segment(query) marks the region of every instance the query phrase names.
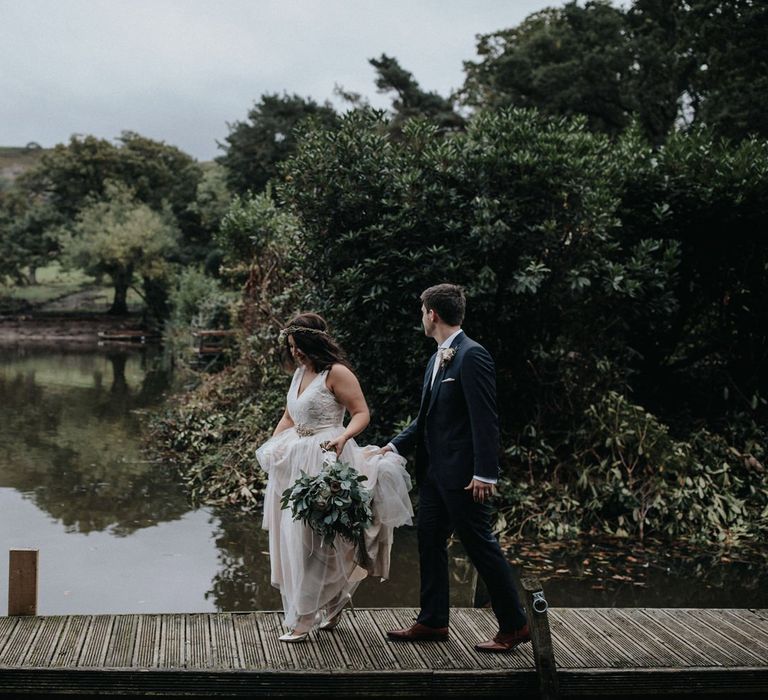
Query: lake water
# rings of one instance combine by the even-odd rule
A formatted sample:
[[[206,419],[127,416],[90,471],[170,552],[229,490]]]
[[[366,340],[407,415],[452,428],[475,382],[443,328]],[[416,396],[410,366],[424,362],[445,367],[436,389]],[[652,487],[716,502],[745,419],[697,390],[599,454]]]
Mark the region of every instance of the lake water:
[[[141,430],[148,411],[160,404],[171,389],[171,374],[162,368],[161,358],[150,350],[109,352],[30,347],[0,347],[0,606],[7,604],[8,550],[15,548],[39,549],[39,613],[44,614],[226,611],[281,608],[279,593],[270,586],[267,533],[260,528],[261,515],[191,507],[184,489],[167,466],[150,461],[141,449]],[[418,589],[415,530],[400,530],[392,554],[392,573],[389,581],[367,580],[358,589],[354,602],[361,606],[417,605]],[[454,553],[454,604],[467,605],[472,592],[467,560]]]
[[[280,608],[279,593],[269,585],[267,533],[260,529],[260,515],[191,507],[182,486],[168,467],[149,460],[141,449],[141,431],[147,412],[158,406],[172,389],[172,377],[151,347],[133,352],[33,347],[0,347],[0,615],[7,601],[8,549],[16,548],[39,549],[39,614],[237,611]],[[624,580],[613,578],[625,552],[602,558],[585,547],[551,554],[547,566],[560,572],[545,585],[551,605],[596,605],[768,607],[768,577],[762,567],[746,563],[674,566],[665,561],[653,561],[643,582],[636,573]],[[418,566],[414,528],[402,529],[396,532],[390,581],[365,580],[354,599],[357,606],[416,606],[418,602]],[[472,601],[471,569],[459,545],[451,545],[452,604],[466,606]],[[584,565],[585,557],[608,565],[607,573],[592,564]]]

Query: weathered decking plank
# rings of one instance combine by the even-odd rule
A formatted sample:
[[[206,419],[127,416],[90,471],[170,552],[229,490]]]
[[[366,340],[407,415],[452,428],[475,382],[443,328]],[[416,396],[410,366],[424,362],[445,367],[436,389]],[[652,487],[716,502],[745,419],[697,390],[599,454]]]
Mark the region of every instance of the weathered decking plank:
[[[620,663],[613,667],[619,666],[626,668],[636,666],[651,668],[658,667],[662,665],[657,657],[645,647],[635,642],[631,637],[624,633],[621,627],[602,615],[600,610],[583,609],[575,612],[597,635],[600,639],[604,640],[605,644],[614,648],[621,654]]]
[[[237,651],[231,613],[221,613],[209,617],[211,640],[211,653],[212,665],[217,668],[232,669],[242,667]]]
[[[631,619],[641,628],[651,634],[677,656],[682,660],[680,664],[683,667],[704,667],[719,666],[719,663],[708,656],[694,644],[692,645],[678,637],[673,630],[669,629],[666,625],[647,615],[643,609],[623,609],[622,613]],[[678,664],[671,664],[671,667],[677,667]]]
[[[208,668],[212,666],[210,632],[209,629],[209,616],[206,614],[190,614],[186,616],[186,628],[187,650],[186,660],[188,668]]]
[[[278,670],[295,670],[295,665],[290,656],[290,645],[278,642],[278,637],[287,631],[282,623],[280,614],[275,613],[263,613],[256,618],[260,637],[263,643],[266,660],[266,667]]]
[[[703,613],[716,614],[720,616],[732,626],[739,628],[745,633],[760,643],[764,648],[768,649],[768,629],[764,624],[762,630],[760,626],[760,620],[755,615],[755,619],[750,615],[751,611],[738,611],[742,614],[738,614],[732,610],[727,609],[723,610],[702,610]]]
[[[688,664],[684,656],[675,651],[656,634],[651,626],[638,622],[629,611],[618,609],[608,616],[604,611],[598,611],[607,626],[613,621],[625,636],[630,638],[635,644],[657,660],[660,667],[667,667],[684,666]],[[642,660],[642,656],[638,656],[638,661]]]
[[[35,639],[41,630],[41,618],[31,617],[22,617],[14,628],[0,658],[0,666],[18,666],[23,665],[23,660],[27,654]]]
[[[397,629],[409,626],[414,622],[416,616],[413,610],[409,609],[394,611],[382,609],[380,610],[372,611],[372,620],[377,630],[379,639],[386,640],[388,630]],[[389,648],[394,656],[399,670],[410,669],[417,670],[431,668],[430,664],[419,652],[419,646],[433,646],[431,645],[421,645],[393,642],[387,642]]]
[[[720,635],[703,633],[702,625],[695,623],[691,624],[691,620],[687,619],[684,610],[675,611],[674,617],[668,610],[645,610],[645,615],[654,616],[667,626],[674,629],[678,637],[686,640],[689,645],[693,645],[706,652],[709,657],[716,660],[719,665],[726,666],[750,666],[749,660],[744,664],[743,659],[743,654]]]
[[[736,624],[730,618],[725,615],[725,611],[701,610],[692,609],[685,612],[715,632],[726,636],[743,650],[749,653],[756,653],[760,659],[768,658],[768,634],[762,634],[757,630]]]
[[[527,669],[534,665],[531,644],[521,645],[514,654],[506,655],[499,655],[478,653],[474,649],[474,643],[489,640],[498,633],[498,626],[494,617],[490,615],[488,610],[474,609],[460,609],[452,611],[450,623],[452,639],[455,643],[460,644],[465,648],[469,657],[468,666],[479,668],[499,669],[499,670],[512,668]]]
[[[176,614],[170,614],[163,617],[162,634],[161,633],[162,642],[159,655],[159,665],[163,668],[182,668],[186,667],[186,624],[185,615]]]
[[[451,634],[459,639],[466,640],[482,640],[489,638],[488,633],[477,624],[478,618],[484,618],[484,615],[471,615],[469,610],[454,610],[451,614],[450,622]],[[472,651],[472,658],[476,667],[480,669],[498,669],[501,662],[510,665],[511,658],[503,660],[493,654],[483,654]],[[519,658],[519,664],[525,663],[526,667],[531,665],[527,659]],[[524,651],[521,646],[520,652]]]
[[[256,620],[257,613],[250,613],[243,615],[233,615],[233,622],[236,642],[244,669],[258,669],[267,667],[267,662],[263,648],[264,644],[260,637]]]
[[[40,625],[41,628],[29,650],[24,661],[25,665],[40,667],[48,666],[57,646],[59,638],[63,631],[66,624],[66,617],[62,616],[45,617]]]
[[[338,649],[340,653],[345,655],[347,667],[351,669],[376,670],[378,665],[368,652],[369,643],[359,634],[357,620],[357,610],[353,613],[348,611],[343,613],[340,621],[336,628],[330,631],[322,632],[318,635],[328,637]]]
[[[92,667],[96,668],[103,667],[110,640],[111,631],[114,620],[114,616],[106,615],[98,615],[93,617],[80,656],[78,665],[84,667]]]
[[[113,621],[111,637],[104,663],[105,667],[112,667],[116,668],[130,666],[132,661],[139,620],[139,615],[117,615]]]
[[[16,617],[5,617],[0,619],[0,658],[1,660],[5,649],[20,618]]]
[[[70,668],[76,666],[84,644],[91,621],[91,616],[68,616],[66,624],[58,645],[51,659],[50,666],[54,668]]]
[[[134,647],[134,652],[132,666],[143,668],[153,668],[158,667],[160,638],[161,634],[162,618],[157,615],[138,615],[137,635]]]
[[[371,660],[372,667],[378,670],[391,670],[399,668],[397,660],[391,649],[391,645],[376,643],[381,639],[379,630],[372,616],[372,612],[368,610],[357,610],[353,619],[344,619],[340,625],[348,625],[353,628],[365,649],[367,654]]]
[[[497,625],[490,609],[453,609],[449,641],[436,643],[408,643],[388,641],[385,631],[413,623],[415,608],[348,610],[335,631],[317,631],[303,644],[282,644],[277,639],[285,630],[280,612],[114,615],[0,618],[0,694],[16,692],[212,695],[309,694],[422,694],[535,694],[537,686],[530,645],[525,645],[508,655],[482,655],[473,650],[475,642],[495,635]],[[715,693],[768,693],[768,615],[761,610],[550,609],[550,619],[561,690],[564,694]]]

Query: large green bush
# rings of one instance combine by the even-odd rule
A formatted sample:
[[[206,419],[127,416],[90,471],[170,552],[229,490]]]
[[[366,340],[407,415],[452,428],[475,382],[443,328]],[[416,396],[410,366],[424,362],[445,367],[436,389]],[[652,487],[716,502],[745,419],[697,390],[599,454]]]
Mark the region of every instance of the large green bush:
[[[673,439],[667,426],[641,406],[631,403],[617,392],[610,392],[587,410],[578,439],[578,452],[549,472],[546,479],[509,479],[502,483],[501,527],[546,538],[573,536],[589,531],[618,536],[635,536],[641,539],[649,532],[661,537],[731,545],[744,541],[761,542],[768,534],[768,490],[765,483],[765,434],[753,424],[741,438],[733,436],[730,442],[703,429],[696,432],[686,441]]]
[[[429,285],[448,280],[465,285],[469,299],[467,332],[485,344],[496,358],[504,428],[510,437],[536,416],[553,432],[575,422],[596,392],[622,387],[626,330],[633,317],[664,315],[675,305],[669,291],[677,260],[675,243],[651,239],[627,242],[619,225],[618,209],[622,171],[621,155],[608,138],[588,132],[582,120],[545,120],[532,111],[507,110],[478,115],[465,133],[443,138],[426,122],[409,122],[400,141],[390,140],[382,116],[367,112],[351,113],[336,132],[316,131],[304,135],[295,158],[287,162],[279,195],[301,222],[306,267],[317,291],[314,303],[330,319],[359,367],[375,413],[375,430],[380,438],[417,406],[421,372],[433,346],[419,336],[419,293]]]
[[[506,529],[551,537],[590,531],[641,537],[650,534],[730,542],[766,534],[768,492],[763,480],[766,442],[764,385],[766,352],[765,310],[754,301],[765,297],[766,241],[758,232],[767,177],[765,144],[750,141],[735,147],[704,132],[672,137],[666,147],[653,151],[633,129],[615,141],[589,131],[582,119],[545,119],[534,111],[506,110],[477,114],[464,133],[446,135],[424,121],[408,121],[395,139],[383,114],[359,109],[344,116],[336,130],[307,129],[299,136],[296,154],[283,165],[276,207],[269,195],[236,201],[224,221],[218,244],[226,253],[226,274],[245,288],[241,321],[249,340],[241,361],[197,407],[189,403],[183,438],[205,447],[187,466],[191,480],[201,493],[226,493],[233,502],[253,502],[260,482],[251,449],[269,434],[282,409],[288,378],[280,372],[275,331],[297,310],[315,310],[326,316],[356,365],[374,417],[365,441],[383,441],[417,410],[422,372],[433,345],[419,328],[419,292],[446,279],[465,285],[469,299],[466,331],[488,347],[496,359],[504,455],[501,510]],[[247,474],[232,468],[241,459],[250,460]]]
[[[545,119],[533,111],[505,110],[477,114],[465,133],[443,136],[426,122],[410,121],[397,141],[390,139],[382,115],[359,111],[344,117],[339,130],[305,132],[294,158],[286,163],[278,195],[300,222],[304,265],[314,287],[314,307],[327,316],[353,356],[374,412],[373,439],[384,440],[417,405],[421,373],[433,346],[421,337],[418,325],[419,291],[445,279],[465,285],[470,301],[465,329],[489,348],[496,359],[505,454],[505,509],[521,525],[551,535],[587,529],[642,536],[649,532],[727,540],[764,530],[766,492],[759,477],[765,431],[757,427],[765,416],[766,325],[753,300],[764,298],[767,240],[756,235],[768,184],[765,143],[750,140],[735,147],[701,131],[673,136],[665,147],[655,151],[632,129],[616,142],[588,131],[583,120]],[[639,444],[641,466],[628,468],[614,441],[647,434],[653,445]],[[727,387],[708,380],[730,366]],[[751,423],[755,427],[749,440],[732,427]],[[733,464],[723,461],[723,448],[741,456]],[[728,386],[743,398],[727,407]],[[682,409],[691,420],[665,423]],[[637,395],[653,404],[643,407],[625,397]],[[622,415],[619,425],[604,417]]]
[[[661,149],[653,151],[632,133],[625,135],[623,149],[634,153],[631,165],[624,170],[620,212],[625,238],[634,242],[650,236],[678,247],[678,264],[671,292],[676,300],[672,311],[651,326],[642,318],[635,319],[626,341],[634,350],[632,386],[637,400],[659,415],[681,435],[705,426],[722,432],[743,413],[765,425],[768,384],[768,240],[764,231],[768,216],[768,141],[748,139],[736,145],[714,137],[708,130],[698,129],[686,134],[672,134]]]

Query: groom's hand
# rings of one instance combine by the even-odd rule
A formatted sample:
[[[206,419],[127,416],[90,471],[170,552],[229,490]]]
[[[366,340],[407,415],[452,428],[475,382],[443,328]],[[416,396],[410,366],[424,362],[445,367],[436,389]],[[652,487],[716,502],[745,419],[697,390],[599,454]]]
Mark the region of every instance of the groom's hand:
[[[493,496],[494,492],[494,484],[481,481],[473,478],[469,484],[464,490],[471,490],[474,501],[482,503]]]
[[[393,452],[392,448],[388,445],[379,449],[372,454],[377,455],[383,455],[389,452]]]

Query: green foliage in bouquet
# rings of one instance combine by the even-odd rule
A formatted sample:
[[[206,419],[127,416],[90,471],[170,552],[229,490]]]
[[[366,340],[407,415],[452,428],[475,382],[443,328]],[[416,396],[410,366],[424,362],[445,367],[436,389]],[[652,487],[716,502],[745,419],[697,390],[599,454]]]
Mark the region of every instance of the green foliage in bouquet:
[[[353,544],[361,545],[364,530],[373,521],[370,490],[360,484],[368,478],[349,465],[326,457],[321,472],[313,477],[302,470],[301,475],[292,486],[285,490],[281,499],[281,507],[285,509],[290,507],[294,520],[301,520],[323,539],[323,544],[333,547],[337,534]]]

